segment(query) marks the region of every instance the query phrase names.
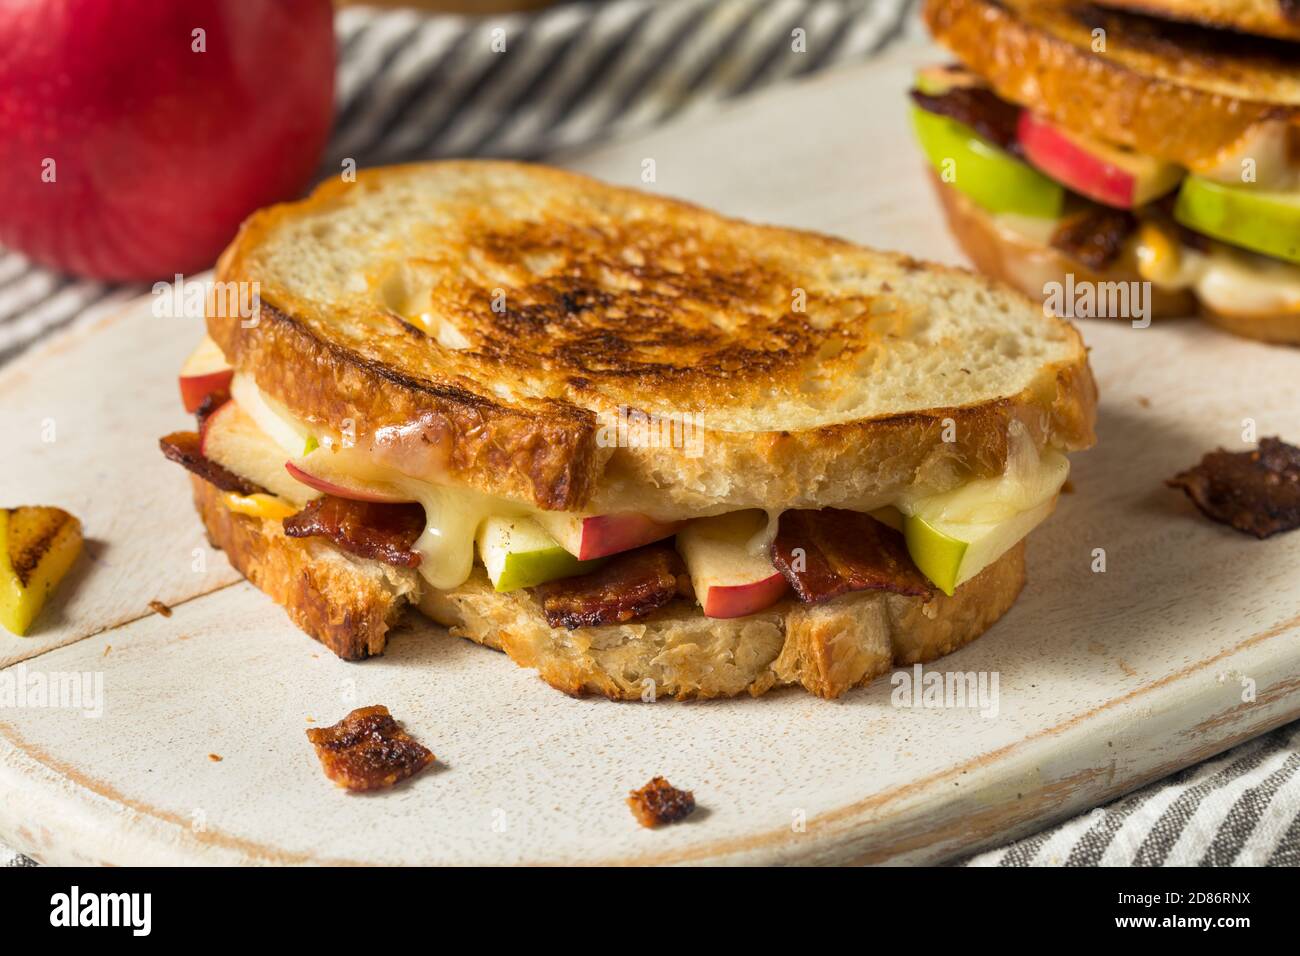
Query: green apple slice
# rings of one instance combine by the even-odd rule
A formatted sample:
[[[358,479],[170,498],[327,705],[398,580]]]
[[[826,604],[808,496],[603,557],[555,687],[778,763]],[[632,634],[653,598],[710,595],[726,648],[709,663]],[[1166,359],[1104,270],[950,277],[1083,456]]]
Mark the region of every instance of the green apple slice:
[[[587,573],[604,563],[602,559],[580,561],[563,548],[534,521],[527,518],[492,517],[483,522],[476,538],[480,557],[497,592],[506,592],[534,586],[552,580]]]
[[[261,430],[279,445],[291,457],[302,457],[318,447],[318,441],[301,422],[297,421],[281,403],[263,393],[257,386],[251,376],[244,374],[235,374],[231,384],[231,396]]]
[[[970,127],[951,118],[932,113],[914,105],[912,111],[913,125],[920,144],[930,162],[948,185],[955,187],[985,209],[995,213],[1012,213],[1037,218],[1056,218],[1061,215],[1066,195],[1064,187],[982,137]]]
[[[1180,188],[1173,216],[1181,224],[1195,231],[1237,246],[1294,263],[1300,263],[1300,192],[1270,192],[1248,184],[1228,185],[1190,174]]]
[[[1070,469],[1066,456],[1050,448],[1038,453],[1024,435],[1014,440],[1006,471],[1001,476],[973,480],[949,492],[903,504],[903,533],[910,554],[919,569],[943,592],[951,596],[957,587],[983,570],[1023,538],[1051,513]]]
[[[950,522],[913,515],[904,517],[903,533],[910,554],[917,567],[941,590],[950,597],[957,588],[996,560],[1023,538],[1048,516],[1055,507],[1056,499],[1054,494],[1050,499],[1035,507],[1002,521],[986,523],[968,523]]]

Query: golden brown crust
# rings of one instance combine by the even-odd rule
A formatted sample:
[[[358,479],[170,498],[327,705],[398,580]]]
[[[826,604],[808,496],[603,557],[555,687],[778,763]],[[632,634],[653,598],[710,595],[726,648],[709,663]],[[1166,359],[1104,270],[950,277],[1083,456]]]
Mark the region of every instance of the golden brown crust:
[[[232,513],[224,504],[221,491],[199,477],[191,476],[195,502],[213,546],[225,552],[232,565],[287,612],[296,625],[345,660],[359,660],[383,652],[387,632],[418,588],[415,572],[391,568],[373,561],[351,560],[327,542],[285,537],[275,522]]]
[[[732,221],[684,203],[617,188],[566,172],[507,163],[442,163],[366,171],[355,184],[327,183],[303,203],[274,207],[252,216],[218,263],[218,280],[259,282],[263,315],[256,326],[209,314],[209,331],[233,364],[296,414],[334,428],[350,420],[363,444],[388,427],[418,423],[423,465],[434,459],[451,482],[554,510],[720,511],[748,507],[845,506],[910,483],[937,459],[986,474],[1002,468],[1008,418],[1042,420],[1037,438],[1071,450],[1093,443],[1086,354],[1076,331],[1065,324],[1032,320],[1017,297],[967,274],[813,234]],[[932,377],[934,408],[911,397],[870,404],[887,391],[868,376],[905,348],[931,349],[924,331],[952,298],[970,299],[972,312],[1015,317],[1041,363],[1017,367],[1012,388],[979,392],[1015,359],[983,378],[958,370]],[[371,225],[348,232],[356,281],[320,296],[278,276],[303,253],[343,247],[320,241],[348,210],[370,209],[394,190],[428,188],[435,183],[441,227],[433,238],[411,225],[396,254],[390,237]],[[600,440],[599,418],[622,406],[702,417],[698,457],[677,448],[612,448]],[[985,358],[987,349],[950,333],[940,339]],[[958,443],[942,441],[945,418],[958,419]],[[884,468],[881,443],[897,446]],[[949,396],[981,395],[981,400],[943,401]],[[505,306],[491,307],[498,289]]]
[[[542,402],[529,409],[512,408],[457,385],[420,380],[314,334],[308,327],[263,298],[256,328],[245,330],[237,318],[208,318],[209,332],[235,368],[251,371],[259,385],[302,418],[334,426],[351,421],[361,442],[383,429],[423,421],[426,438],[447,448],[445,463],[454,479],[484,492],[529,501],[551,510],[574,510],[590,496],[596,472],[596,416],[561,402]],[[303,369],[314,369],[317,374],[303,375]]]
[[[817,696],[832,699],[889,671],[894,665],[929,661],[955,650],[982,634],[1013,605],[1026,579],[1023,541],[949,597],[941,594],[926,602],[919,598],[863,591],[812,606],[788,599],[765,611],[743,618],[720,620],[704,618],[697,607],[679,601],[643,620],[626,625],[568,631],[548,627],[534,598],[523,592],[496,594],[480,568],[464,586],[450,592],[425,591],[420,608],[457,635],[506,652],[518,665],[536,669],[543,680],[570,695],[596,694],[620,700],[715,698],[747,693],[757,696],[777,686],[800,685]]]
[[[1241,138],[1251,126],[1267,118],[1296,117],[1300,99],[1300,72],[1295,59],[1256,40],[1247,41],[1228,35],[1193,38],[1182,33],[1205,33],[1169,23],[1158,31],[1123,13],[1056,0],[927,0],[923,15],[934,37],[1007,99],[1044,113],[1060,125],[1170,161],[1194,167]],[[1105,54],[1093,53],[1094,30],[1104,30]]]
[[[1230,29],[1245,33],[1290,40],[1300,40],[1300,5],[1293,0],[1098,0],[1100,5],[1217,28]],[[1288,17],[1288,7],[1292,12]]]
[[[1050,247],[1035,244],[1026,239],[1016,239],[994,227],[991,217],[958,191],[931,176],[943,207],[947,224],[965,254],[979,270],[1041,300],[1045,282],[1063,282],[1067,274],[1073,274],[1076,282],[1119,282],[1142,281],[1132,262],[1131,251],[1116,264],[1102,273],[1093,272]],[[1211,323],[1239,336],[1281,344],[1300,345],[1300,315],[1290,314],[1234,316],[1216,312],[1201,303],[1191,290],[1172,291],[1151,286],[1151,314],[1153,318],[1180,318],[1200,315]]]

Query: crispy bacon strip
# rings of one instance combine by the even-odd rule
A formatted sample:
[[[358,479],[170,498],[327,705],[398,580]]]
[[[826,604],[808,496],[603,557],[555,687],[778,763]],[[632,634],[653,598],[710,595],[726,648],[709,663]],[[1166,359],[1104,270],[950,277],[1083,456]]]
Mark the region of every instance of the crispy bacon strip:
[[[1293,530],[1300,526],[1300,448],[1288,444],[1275,437],[1261,439],[1257,450],[1230,453],[1222,449],[1206,454],[1199,464],[1166,481],[1166,485],[1183,490],[1201,512],[1211,519],[1262,539],[1276,533]]]
[[[414,775],[436,760],[435,755],[408,735],[392,717],[386,705],[375,705],[354,710],[338,723],[329,727],[308,729],[306,733],[316,752],[326,776],[339,786],[351,791],[365,791],[386,788]]]
[[[912,561],[901,534],[867,514],[839,509],[818,510],[790,510],[782,514],[771,552],[774,566],[779,569],[803,602],[816,603],[851,591],[879,590],[931,599],[934,588]]]
[[[1001,99],[989,88],[976,86],[958,86],[944,93],[931,95],[914,89],[910,95],[917,105],[928,112],[949,117],[973,129],[981,136],[1014,155],[1021,155],[1017,130],[1020,108]]]
[[[630,792],[627,802],[638,822],[643,826],[649,828],[682,820],[696,809],[693,792],[676,789],[664,777],[656,776],[641,788]]]
[[[182,431],[172,433],[160,439],[160,447],[165,457],[179,464],[223,491],[235,492],[242,495],[248,495],[264,491],[260,487],[240,477],[202,454],[200,436],[197,432]]]
[[[1129,235],[1137,228],[1137,219],[1128,211],[1097,206],[1064,220],[1052,233],[1050,245],[1093,270],[1104,270],[1115,260]]]
[[[681,557],[670,544],[650,545],[615,556],[603,567],[589,574],[549,582],[533,589],[541,601],[549,626],[571,629],[621,623],[643,616],[667,604],[677,597],[693,595]]]
[[[401,567],[414,568],[420,564],[421,554],[411,549],[425,528],[425,515],[422,507],[416,503],[394,504],[358,501],[325,495],[310,502],[298,513],[283,519],[284,533],[290,537],[324,536],[328,538],[345,551]]]

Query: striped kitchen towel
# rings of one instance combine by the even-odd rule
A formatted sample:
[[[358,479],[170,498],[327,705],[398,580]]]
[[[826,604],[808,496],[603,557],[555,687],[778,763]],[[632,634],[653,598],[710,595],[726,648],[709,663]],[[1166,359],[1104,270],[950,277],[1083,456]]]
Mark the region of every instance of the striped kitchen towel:
[[[877,53],[895,42],[924,36],[911,0],[618,0],[608,3],[573,3],[536,14],[480,19],[348,8],[336,20],[340,50],[337,123],[320,175],[333,175],[346,158],[365,166],[418,158],[459,155],[535,158],[645,128],[773,82]],[[1293,724],[1030,838],[965,861],[970,865],[1043,865],[1300,864],[1300,724]],[[13,360],[41,339],[64,327],[95,320],[142,289],[72,279],[32,267],[16,254],[0,252],[0,365]],[[790,53],[789,34],[796,25],[806,30],[807,54]],[[504,30],[511,56],[493,54],[489,40],[494,29]],[[0,866],[31,865],[27,859],[0,845]]]
[[[1259,737],[1207,761],[1031,837],[965,861],[970,866],[1160,866],[1300,866],[1300,728],[1299,721]]]

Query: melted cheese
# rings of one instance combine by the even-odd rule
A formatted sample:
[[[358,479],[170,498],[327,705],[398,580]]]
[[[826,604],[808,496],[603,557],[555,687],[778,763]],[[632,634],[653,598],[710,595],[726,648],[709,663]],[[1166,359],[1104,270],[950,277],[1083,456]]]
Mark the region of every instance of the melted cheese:
[[[420,502],[425,512],[426,527],[413,546],[421,556],[419,572],[431,587],[445,591],[461,585],[471,574],[475,558],[475,540],[481,524],[490,517],[535,517],[541,513],[533,507],[466,489],[412,478],[357,447],[328,441],[293,462],[315,478],[351,491],[365,493],[377,500]],[[1043,489],[1050,484],[1053,495],[1064,481],[1069,465],[1061,454],[1049,449],[1040,457],[1025,427],[1014,422],[1009,438],[1012,447],[1006,474],[998,477],[974,480],[944,495],[947,513],[990,522],[1015,513],[1026,500],[1042,498]],[[749,553],[766,556],[776,535],[783,509],[768,509],[765,522],[748,543]],[[240,390],[245,397],[255,396],[263,401],[253,402],[263,420],[272,414],[278,421],[288,413],[269,402],[247,380]],[[903,496],[891,505],[907,515],[935,504],[935,497],[925,498]],[[286,444],[295,444],[295,436],[306,432],[305,427],[291,420],[281,422]]]
[[[1046,448],[1039,452],[1026,426],[1017,420],[1009,424],[1007,467],[1001,475],[975,479],[941,494],[924,496],[916,495],[905,496],[894,506],[905,515],[922,517],[928,520],[967,524],[996,524],[1009,521],[1055,497],[1068,478],[1070,461],[1056,449]],[[1020,538],[1014,538],[1007,546],[1015,544]]]
[[[421,554],[420,573],[433,588],[444,590],[460,586],[469,576],[473,567],[475,552],[474,543],[481,523],[490,517],[522,515],[531,511],[518,505],[463,489],[437,486],[424,482],[411,481],[408,485],[410,495],[424,507],[427,527],[412,547]]]
[[[746,549],[750,555],[758,556],[770,554],[772,544],[778,532],[780,519],[785,509],[767,509],[765,521],[762,528],[747,542]]]
[[[1215,243],[1206,253],[1183,246],[1158,227],[1147,225],[1139,232],[1136,249],[1140,275],[1160,287],[1173,290],[1192,289],[1200,300],[1216,312],[1240,316],[1300,313],[1300,267]]]

